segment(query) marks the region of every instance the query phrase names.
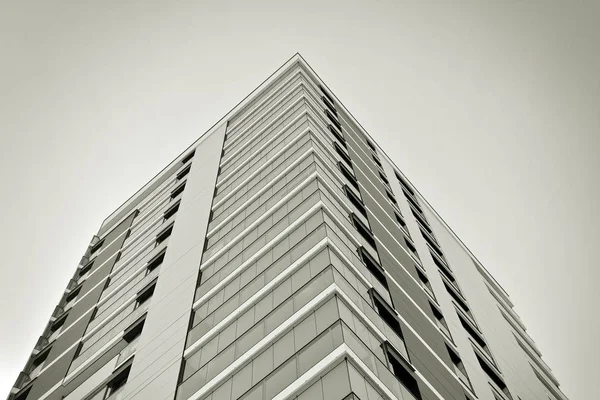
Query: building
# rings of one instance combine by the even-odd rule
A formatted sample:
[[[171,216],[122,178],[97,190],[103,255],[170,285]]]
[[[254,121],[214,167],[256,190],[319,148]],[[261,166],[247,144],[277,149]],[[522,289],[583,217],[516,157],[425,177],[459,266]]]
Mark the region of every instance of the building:
[[[509,297],[300,56],[296,55],[105,220],[92,240],[8,399],[14,400],[237,399],[461,399],[566,400],[512,306]]]

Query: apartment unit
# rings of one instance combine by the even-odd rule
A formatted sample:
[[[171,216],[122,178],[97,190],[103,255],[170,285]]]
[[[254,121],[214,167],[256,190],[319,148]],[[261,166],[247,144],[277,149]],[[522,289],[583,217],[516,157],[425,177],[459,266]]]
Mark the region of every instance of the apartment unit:
[[[508,295],[451,230],[301,57],[295,55],[222,119],[105,220],[89,246],[8,398],[12,400],[246,399],[474,400],[565,400],[558,383],[513,308]]]

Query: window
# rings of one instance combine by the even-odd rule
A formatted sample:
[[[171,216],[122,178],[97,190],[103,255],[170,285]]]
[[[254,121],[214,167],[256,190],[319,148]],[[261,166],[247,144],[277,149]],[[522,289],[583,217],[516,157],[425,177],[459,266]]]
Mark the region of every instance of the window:
[[[386,176],[380,171],[379,170],[379,175],[381,180],[389,187],[389,182]]]
[[[32,388],[32,386],[29,386],[27,389],[17,394],[17,396],[13,399],[16,400],[26,400]]]
[[[423,211],[421,207],[412,196],[406,194],[408,193],[406,191],[403,187],[403,191],[407,200],[408,200],[409,204],[415,208],[419,213],[423,213]]]
[[[455,372],[461,381],[467,386],[471,388],[470,380],[469,380],[467,372],[462,361],[458,355],[451,348],[446,345],[447,350],[450,356],[450,358],[454,367]]]
[[[387,303],[374,289],[371,289],[371,294],[373,301],[374,307],[378,313],[381,317],[386,323],[399,337],[403,339],[402,329],[393,309]]]
[[[195,150],[192,151],[182,159],[182,164],[186,164],[193,158],[195,154]]]
[[[137,320],[126,329],[123,335],[123,338],[126,342],[131,343],[141,335],[144,325],[146,317],[146,314],[145,314]]]
[[[432,241],[429,237],[422,232],[422,235],[426,242],[428,243],[430,250],[433,250],[439,257],[444,259],[444,255],[441,249],[437,243]]]
[[[415,196],[415,193],[406,180],[396,171],[395,172],[396,176],[398,180],[405,190],[406,189],[411,195]]]
[[[423,288],[431,297],[435,299],[435,297],[431,284],[429,280],[425,275],[425,274],[421,272],[419,268],[415,267],[416,270],[420,281]]]
[[[386,192],[387,196],[391,203],[397,207],[398,207],[397,201],[396,200],[393,194],[386,190]]]
[[[184,191],[186,183],[184,182],[181,184],[171,192],[170,198],[171,200],[176,198],[177,197]]]
[[[339,162],[338,161],[338,166],[343,175],[352,185],[353,186],[358,190],[359,190],[359,186],[356,178],[347,168],[343,163]]]
[[[508,398],[512,400],[512,396],[506,385],[503,380],[497,372],[486,362],[478,355],[480,354],[475,353],[477,359],[481,367],[491,380]]]
[[[50,330],[50,335],[52,335],[59,331],[62,327],[66,321],[68,314],[69,313],[66,313],[58,319],[51,325]]]
[[[452,337],[450,332],[446,321],[442,313],[433,304],[429,303],[437,325],[440,330],[448,337],[448,339],[452,340]]]
[[[357,230],[365,240],[368,243],[373,247],[375,248],[376,247],[376,243],[374,237],[372,233],[355,214],[351,214],[351,217],[353,224]]]
[[[406,246],[410,251],[411,253],[416,259],[420,260],[418,253],[416,249],[412,243],[409,238],[404,237],[404,241],[406,245]]]
[[[324,110],[326,115],[331,122],[335,126],[340,130],[342,129],[341,123],[338,120],[336,116],[327,109],[325,110]]]
[[[152,258],[148,263],[146,267],[146,275],[150,274],[154,270],[161,265],[164,260],[166,249],[162,251],[157,255]]]
[[[408,228],[403,218],[396,212],[394,213],[395,217],[400,226],[403,230],[406,235],[410,237],[410,232],[409,234]]]
[[[47,359],[51,350],[51,347],[49,347],[41,353],[37,355],[37,357],[33,360],[32,365],[32,370],[42,366]]]
[[[187,167],[182,170],[178,173],[177,174],[176,179],[179,180],[183,179],[190,171],[191,169],[191,165],[188,165]]]
[[[374,145],[369,139],[365,138],[365,140],[367,144],[371,149],[374,152],[376,152],[376,149]]]
[[[153,281],[153,282],[148,285],[138,293],[136,300],[136,304],[135,307],[136,309],[147,301],[151,298],[154,292],[156,284],[156,280]]]
[[[335,102],[333,98],[326,90],[322,85],[318,85],[321,91],[332,104],[335,104]]]
[[[321,97],[321,98],[324,103],[328,108],[334,115],[337,115],[337,111],[335,108],[334,104],[328,100],[328,98],[324,96]]]
[[[429,233],[433,233],[433,232],[429,226],[427,221],[426,220],[423,215],[420,214],[411,207],[411,211],[413,215],[423,228],[425,228]]]
[[[367,216],[366,209],[364,205],[361,200],[357,197],[353,191],[349,189],[348,185],[344,185],[344,191],[346,195],[350,201],[358,211],[366,217]]]
[[[490,361],[493,361],[492,357],[491,352],[481,334],[474,329],[471,324],[466,321],[461,314],[458,314],[459,319],[463,327],[467,332],[474,342],[478,344],[481,349],[490,357]]]
[[[94,260],[91,260],[93,261],[89,262],[79,270],[78,275],[79,279],[80,278],[84,276],[88,273],[89,273],[94,263]]]
[[[69,292],[69,293],[66,297],[66,302],[69,303],[77,298],[80,292],[82,286],[80,285],[78,286]]]
[[[350,158],[346,152],[341,148],[337,142],[334,142],[334,147],[339,156],[350,166],[352,166],[352,163]]]
[[[383,167],[380,160],[379,159],[374,153],[372,156],[372,157],[375,163],[381,168],[383,168]]]
[[[452,289],[445,281],[443,282],[447,291],[451,296],[455,303],[459,305],[459,306],[469,317],[473,318],[470,309],[466,303],[461,297],[457,295],[453,289]]]
[[[396,377],[416,399],[421,400],[422,398],[418,387],[418,383],[416,379],[413,375],[412,368],[408,365],[391,345],[387,341],[384,345],[386,357],[390,368]]]
[[[346,142],[340,131],[337,130],[333,125],[329,124],[328,127],[328,128],[333,135],[345,148],[347,147]]]
[[[127,382],[131,367],[131,364],[124,369],[116,374],[110,381],[107,385],[106,393],[104,399],[108,399],[109,397],[114,395],[122,390]]]
[[[169,238],[172,232],[174,224],[172,223],[160,233],[156,236],[156,246],[160,245],[162,243],[168,238]]]
[[[95,244],[94,244],[90,250],[90,255],[92,255],[96,253],[103,245],[104,243],[104,239],[101,240]]]
[[[176,214],[179,209],[180,203],[180,201],[177,201],[176,203],[164,212],[164,221],[166,221]]]
[[[384,270],[379,263],[372,258],[372,257],[364,247],[360,247],[358,250],[361,259],[367,268],[376,279],[387,289],[388,289],[387,279],[386,279]]]
[[[436,254],[430,251],[430,254],[435,264],[443,275],[455,286],[456,286],[456,289],[460,291],[458,287],[457,283],[448,265],[444,262],[442,262],[442,258],[437,256]]]

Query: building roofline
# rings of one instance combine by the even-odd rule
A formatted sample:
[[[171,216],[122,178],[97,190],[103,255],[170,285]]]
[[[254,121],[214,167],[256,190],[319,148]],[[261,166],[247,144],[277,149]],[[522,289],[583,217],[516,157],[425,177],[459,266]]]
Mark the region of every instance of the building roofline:
[[[195,141],[183,151],[170,163],[131,196],[104,220],[100,228],[99,236],[101,235],[109,228],[108,225],[114,222],[116,216],[133,200],[150,185],[157,180],[187,153],[217,129],[222,123],[226,122],[246,105],[253,97],[267,88],[271,83],[290,69],[294,64],[299,63],[321,84],[329,90],[329,91],[360,130],[377,145],[386,158],[395,168],[412,186],[429,208],[444,226],[471,257],[476,267],[494,286],[498,287],[505,296],[508,303],[512,306],[509,295],[506,291],[483,265],[458,236],[429,202],[412,183],[395,163],[377,143],[376,141],[337,97],[334,91],[330,89],[303,57],[297,52],[238,103]]]

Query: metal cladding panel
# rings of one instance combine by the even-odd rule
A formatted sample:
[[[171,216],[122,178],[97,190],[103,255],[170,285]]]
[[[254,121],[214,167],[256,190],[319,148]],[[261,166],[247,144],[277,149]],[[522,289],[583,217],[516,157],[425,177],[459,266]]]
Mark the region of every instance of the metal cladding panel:
[[[214,188],[226,127],[223,123],[197,147],[172,234],[169,239],[167,251],[162,265],[138,347],[123,397],[129,399],[166,399],[174,397],[192,307]]]

